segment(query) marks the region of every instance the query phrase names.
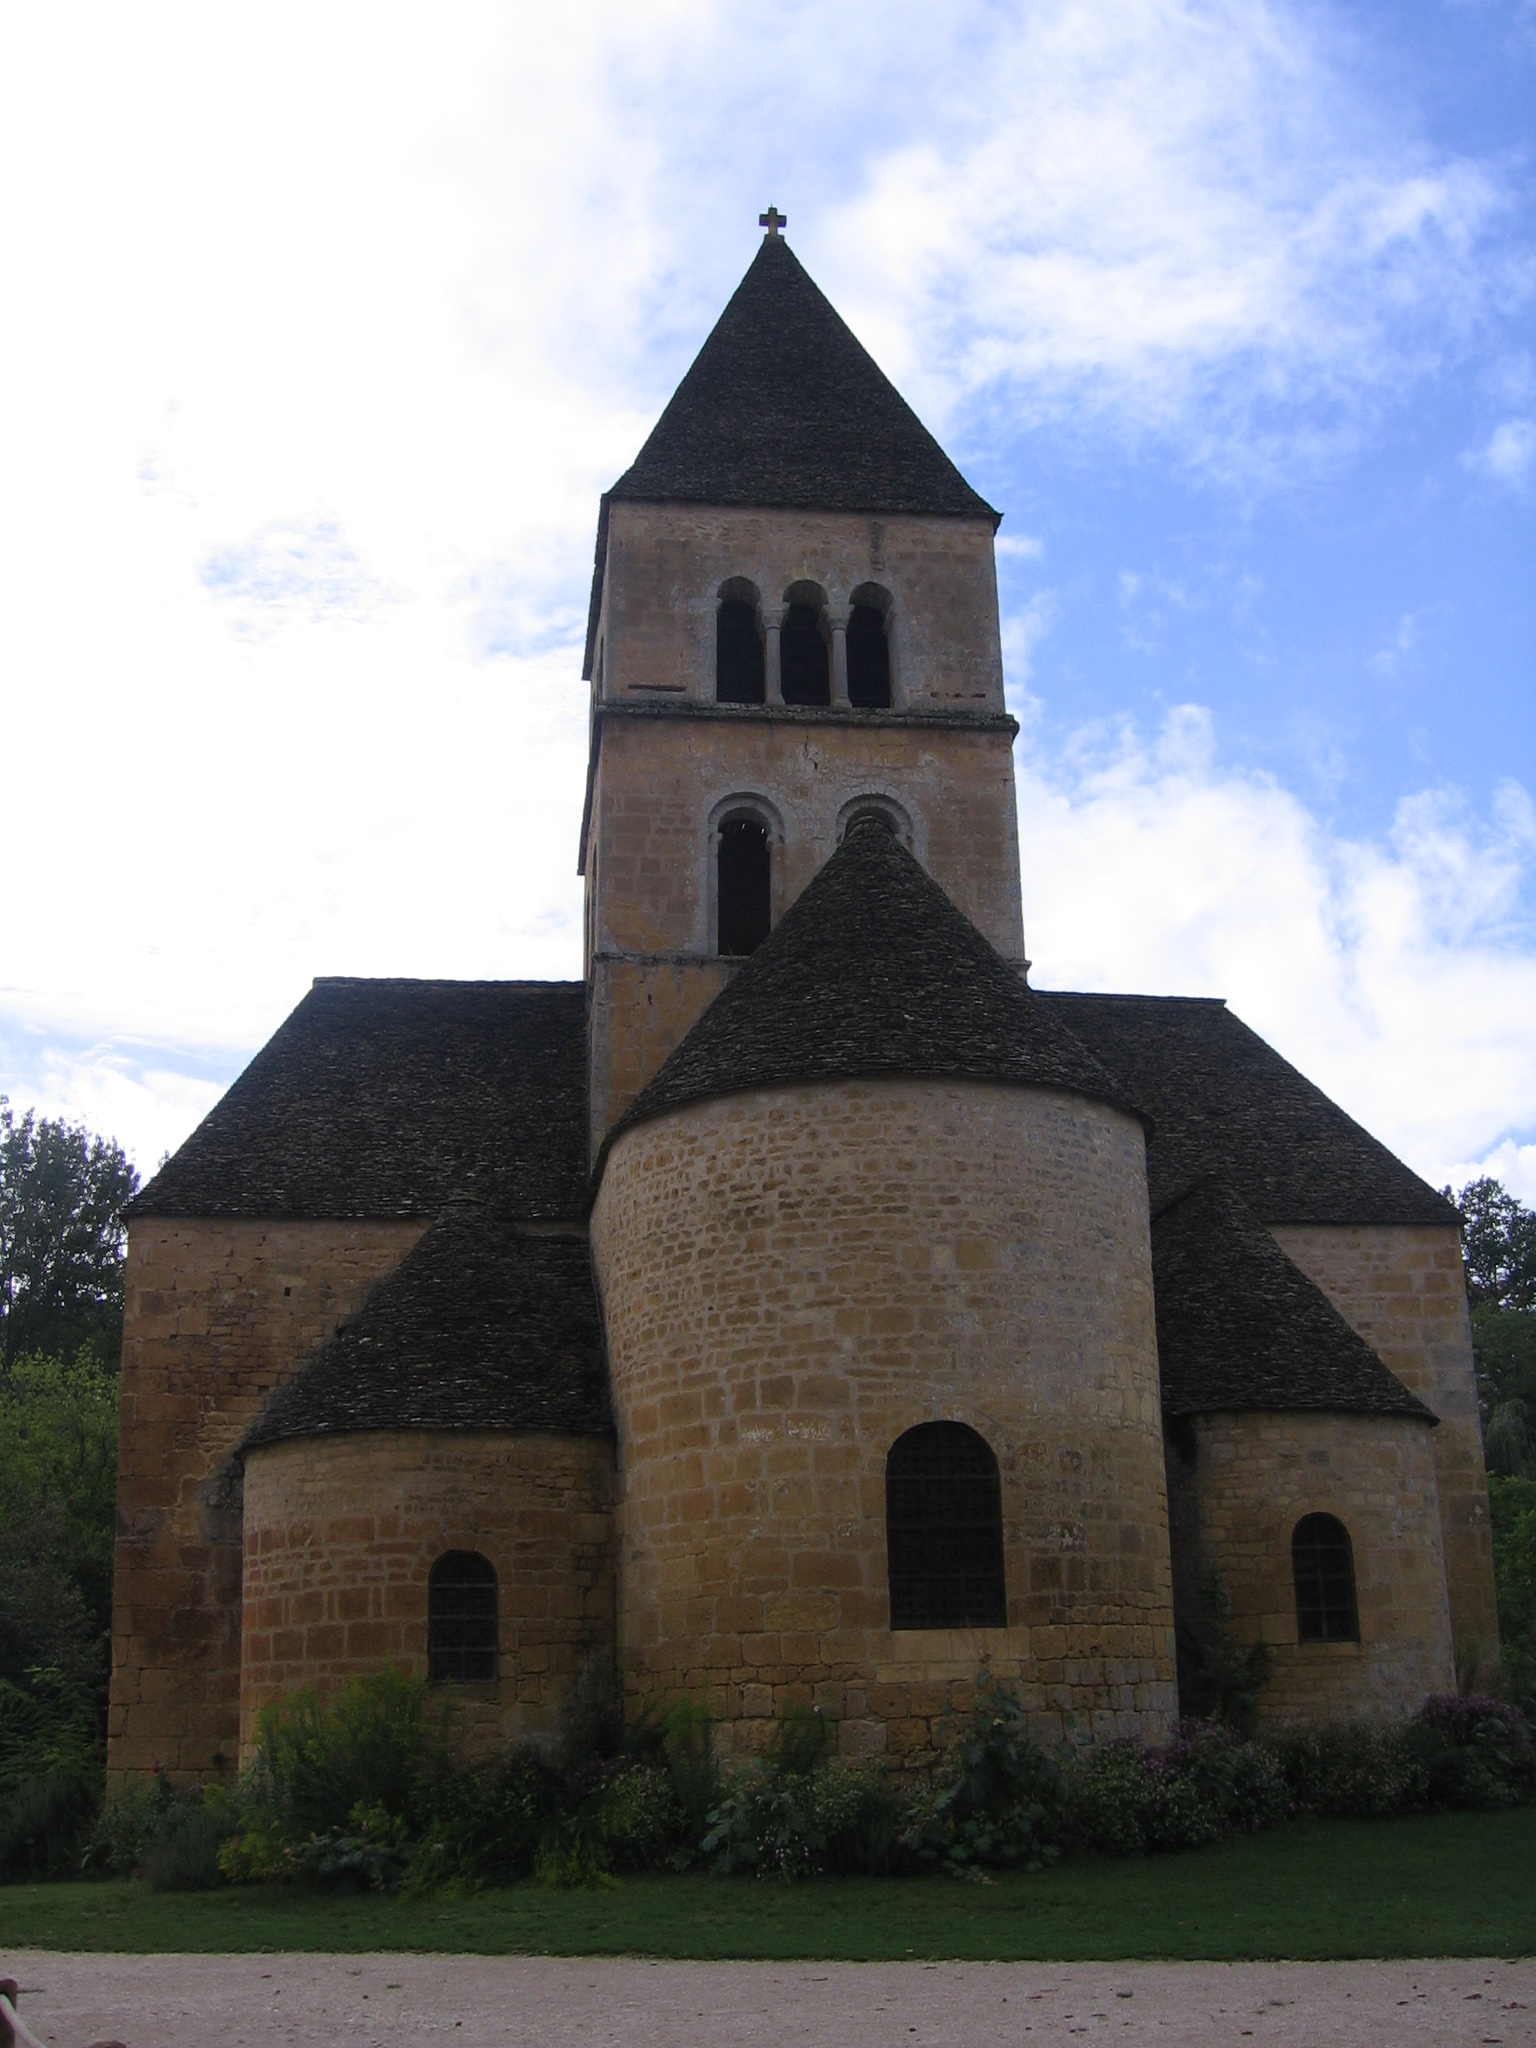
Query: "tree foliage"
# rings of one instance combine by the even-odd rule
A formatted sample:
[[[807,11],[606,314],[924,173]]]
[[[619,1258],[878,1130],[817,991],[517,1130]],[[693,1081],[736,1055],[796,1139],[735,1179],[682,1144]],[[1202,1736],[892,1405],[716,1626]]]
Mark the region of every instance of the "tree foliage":
[[[1528,1209],[1495,1178],[1485,1177],[1466,1184],[1458,1199],[1469,1297],[1474,1307],[1528,1313],[1536,1310],[1536,1213]]]
[[[1536,1476],[1536,1216],[1496,1180],[1485,1177],[1465,1185],[1458,1197],[1486,1461],[1491,1474],[1509,1477]]]
[[[33,1667],[49,1667],[93,1699],[104,1689],[111,1615],[118,1425],[117,1380],[86,1353],[71,1364],[44,1358],[17,1359],[0,1379],[0,1439],[6,1451],[0,1462],[0,1679],[21,1683]]]
[[[29,1353],[69,1359],[86,1349],[114,1367],[122,1344],[124,1208],[138,1188],[138,1174],[119,1146],[74,1123],[39,1117],[29,1109],[18,1121],[5,1098],[0,1096],[0,1368]]]

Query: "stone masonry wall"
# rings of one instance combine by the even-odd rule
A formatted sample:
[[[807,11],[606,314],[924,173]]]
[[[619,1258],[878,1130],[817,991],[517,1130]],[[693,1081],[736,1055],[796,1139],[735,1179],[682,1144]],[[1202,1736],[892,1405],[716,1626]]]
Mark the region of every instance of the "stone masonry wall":
[[[1005,710],[991,520],[896,515],[891,516],[617,501],[611,504],[598,640],[604,695],[713,701],[715,678],[715,623],[721,585],[738,579],[754,587],[764,612],[782,607],[791,586],[808,581],[826,592],[829,613],[845,619],[853,590],[870,583],[889,594],[888,635],[896,706]]]
[[[1457,1226],[1328,1226],[1274,1225],[1274,1237],[1393,1371],[1440,1418],[1433,1440],[1456,1666],[1466,1679],[1487,1684],[1498,1668],[1498,1632],[1486,1480],[1463,1268]]]
[[[373,1433],[281,1442],[256,1450],[247,1461],[244,1497],[245,1546],[240,1748],[248,1759],[259,1710],[304,1683],[326,1692],[390,1665],[426,1677],[428,1572],[447,1549],[480,1551],[498,1574],[499,1672],[495,1684],[454,1686],[457,1720],[467,1740],[482,1747],[550,1735],[565,1691],[586,1655],[613,1647],[613,1446],[605,1438],[470,1431]]]
[[[1197,1417],[1174,1432],[1167,1459],[1175,1536],[1174,1568],[1181,1627],[1213,1565],[1231,1604],[1231,1629],[1238,1643],[1266,1642],[1274,1660],[1259,1703],[1260,1726],[1273,1729],[1304,1722],[1379,1714],[1406,1718],[1430,1692],[1455,1689],[1431,1426],[1408,1418],[1364,1415],[1240,1413]],[[1312,1511],[1332,1514],[1346,1526],[1353,1545],[1360,1643],[1299,1643],[1290,1542],[1297,1521]]]
[[[131,1223],[127,1254],[108,1771],[114,1785],[163,1767],[177,1776],[202,1775],[233,1769],[238,1745],[241,1548],[240,1474],[230,1454],[268,1395],[407,1252],[425,1227],[421,1222],[272,1222],[144,1217]]]
[[[590,959],[593,1147],[720,988],[731,968],[716,958],[713,924],[714,819],[728,798],[750,793],[767,799],[778,822],[772,854],[776,922],[835,850],[843,808],[862,794],[892,798],[912,822],[913,851],[953,900],[1007,958],[1022,960],[1023,941],[1012,739],[1007,729],[936,729],[881,721],[878,713],[839,718],[729,710],[710,718],[622,717],[605,720],[593,802],[587,882],[594,895]]]
[[[778,1089],[695,1105],[627,1132],[610,1153],[591,1223],[620,1429],[620,1649],[627,1687],[640,1697],[683,1691],[706,1696],[730,1754],[759,1748],[788,1703],[817,1701],[837,1723],[840,1751],[923,1762],[944,1738],[944,1707],[967,1704],[980,1659],[1023,1689],[1040,1735],[1162,1734],[1175,1712],[1171,1593],[1142,1130],[1119,1112],[1067,1095],[981,1084],[875,1081]],[[966,1421],[993,1446],[1002,1475],[1008,1601],[1006,1630],[891,1631],[883,1515],[885,1454],[904,1429],[933,1418]]]

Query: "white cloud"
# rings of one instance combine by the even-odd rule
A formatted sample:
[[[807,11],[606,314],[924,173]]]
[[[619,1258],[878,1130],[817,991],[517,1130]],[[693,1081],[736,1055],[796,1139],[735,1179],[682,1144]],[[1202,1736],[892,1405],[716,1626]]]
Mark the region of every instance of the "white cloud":
[[[1041,538],[1021,535],[1007,535],[999,533],[994,543],[996,553],[999,559],[1005,561],[1040,560],[1044,554],[1044,542]]]
[[[1536,958],[1530,900],[1536,873],[1536,824],[1526,792],[1506,784],[1490,819],[1476,820],[1451,792],[1430,791],[1404,801],[1383,844],[1338,836],[1275,782],[1222,764],[1208,713],[1189,705],[1173,712],[1150,741],[1129,724],[1082,732],[1059,759],[1042,759],[1020,742],[1020,824],[1027,937],[1037,986],[1224,995],[1241,1016],[1435,1185],[1466,1175],[1466,1161],[1500,1157],[1524,1174],[1536,1122]]]
[[[1536,463],[1536,420],[1515,418],[1500,423],[1493,431],[1487,443],[1479,449],[1466,451],[1462,459],[1465,466],[1483,474],[1498,483],[1514,488],[1523,487]]]
[[[568,975],[578,970],[580,890],[573,871],[586,739],[580,644],[598,491],[628,462],[750,255],[760,205],[776,198],[812,271],[929,415],[984,433],[1090,413],[1121,437],[1165,431],[1197,462],[1280,466],[1323,445],[1460,343],[1494,291],[1486,245],[1505,199],[1499,173],[1391,131],[1306,14],[1252,0],[1120,0],[732,9],[703,0],[607,1],[553,15],[472,0],[447,11],[274,0],[257,15],[167,2],[152,9],[13,10],[0,77],[0,181],[11,195],[5,270],[17,315],[0,326],[0,691],[11,868],[0,990],[0,1088],[116,1126],[150,1164],[321,972]],[[1270,824],[1316,851],[1281,792],[1177,765],[1196,740],[1180,725],[1133,771],[1082,748],[1040,786],[1082,824],[1085,877],[1104,830],[1126,834],[1149,781],[1182,794],[1152,864],[1195,858],[1200,819],[1245,847]],[[1020,687],[1059,601],[1041,590],[1003,620],[1011,680]],[[1151,931],[1186,958],[1183,916],[1132,928],[1110,979],[1132,976]],[[1260,861],[1281,925],[1313,929]],[[1005,533],[1004,564],[1040,561],[1041,542]],[[1514,306],[1525,284],[1513,258],[1495,280]]]
[[[1504,188],[1491,169],[1432,153],[1406,133],[1392,133],[1348,77],[1316,16],[1247,0],[1108,0],[1091,8],[1053,0],[996,18],[985,56],[963,93],[949,80],[923,135],[872,162],[861,194],[842,209],[845,235],[867,253],[859,278],[867,319],[901,372],[952,418],[965,391],[979,419],[1024,424],[1090,409],[1135,430],[1176,431],[1193,459],[1244,473],[1310,460],[1358,430],[1357,407],[1389,396],[1454,353],[1484,315],[1530,289],[1529,263],[1491,274],[1483,244],[1504,213]]]
[[[283,521],[271,523],[244,541],[212,549],[197,567],[198,580],[223,611],[232,631],[242,637],[263,634],[289,622],[358,621],[371,615],[387,597],[382,584],[370,574],[333,521],[322,519],[311,522]]]
[[[1411,611],[1403,614],[1387,643],[1369,658],[1367,665],[1373,672],[1385,678],[1395,675],[1404,659],[1414,652],[1421,638],[1421,622],[1425,615],[1423,611]]]

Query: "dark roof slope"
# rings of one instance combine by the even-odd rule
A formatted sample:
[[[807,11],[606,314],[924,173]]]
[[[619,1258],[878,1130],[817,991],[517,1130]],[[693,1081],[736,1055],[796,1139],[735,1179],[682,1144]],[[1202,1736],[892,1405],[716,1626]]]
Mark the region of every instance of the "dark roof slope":
[[[1011,1082],[1076,1092],[1139,1114],[1131,1099],[1027,986],[890,832],[871,822],[855,827],[764,943],[711,1004],[613,1128],[608,1143],[630,1125],[700,1098],[807,1081],[876,1076],[928,1076]]]
[[[612,499],[987,518],[996,526],[999,516],[969,484],[782,241],[769,236],[756,256],[638,455],[601,503],[584,675],[591,674],[610,505]]]
[[[390,1429],[512,1429],[594,1434],[612,1429],[599,1316],[587,1242],[580,1236],[529,1236],[462,1205],[428,1230],[407,1257],[373,1289],[360,1311],[315,1351],[297,1375],[277,1391],[245,1437],[244,1449],[285,1438]]]
[[[440,1214],[451,1197],[473,1194],[499,1212],[535,1218],[573,1217],[583,1211],[587,1164],[584,996],[582,985],[331,979],[318,982],[181,1149],[140,1194],[129,1213],[143,1215],[387,1217]]]
[[[1267,1222],[1352,1223],[1455,1223],[1455,1213],[1439,1195],[1236,1017],[1220,1000],[1051,993],[1040,998],[1153,1117],[1155,1132],[1148,1149],[1149,1192],[1154,1215],[1204,1177],[1221,1177]]]
[[[1394,1375],[1230,1189],[1213,1180],[1198,1187],[1162,1213],[1152,1227],[1153,1272],[1163,1408],[1170,1415],[1240,1410],[1325,1410],[1404,1414],[1434,1420],[1429,1411]]]
[[[633,464],[612,488],[611,498],[995,518],[992,510],[971,487],[830,304],[783,241],[767,237]]]

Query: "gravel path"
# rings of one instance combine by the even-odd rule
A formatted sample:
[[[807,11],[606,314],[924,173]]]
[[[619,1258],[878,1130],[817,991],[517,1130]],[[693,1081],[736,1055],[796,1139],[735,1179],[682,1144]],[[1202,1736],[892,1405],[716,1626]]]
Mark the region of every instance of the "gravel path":
[[[838,1964],[702,1963],[435,1956],[116,1956],[23,1952],[0,1958],[0,1974],[18,1977],[22,2019],[51,2048],[79,2048],[105,2038],[132,2048],[385,2047],[435,2040],[550,2048],[774,2048],[802,2043],[835,2048],[999,2048],[1013,2042],[1194,2048],[1251,2041],[1262,2048],[1424,2048],[1536,2044],[1536,1962],[1473,1961],[1322,1964]]]

